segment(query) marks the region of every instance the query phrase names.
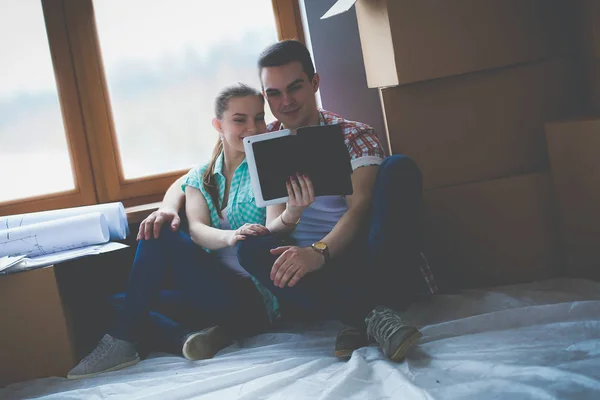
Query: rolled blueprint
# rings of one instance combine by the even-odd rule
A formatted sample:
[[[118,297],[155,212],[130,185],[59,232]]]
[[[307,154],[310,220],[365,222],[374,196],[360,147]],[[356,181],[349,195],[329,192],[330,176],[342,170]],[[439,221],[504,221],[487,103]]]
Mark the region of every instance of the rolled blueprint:
[[[25,255],[29,258],[80,248],[86,246],[108,242],[110,238],[109,226],[105,215],[94,211],[94,213],[79,215],[7,229],[0,231],[0,257],[7,256]]]
[[[126,238],[129,233],[127,218],[123,204],[119,202],[63,209],[7,216],[0,216],[0,233],[5,230],[59,219],[96,212],[103,214],[107,221],[110,233],[110,240],[121,240]]]

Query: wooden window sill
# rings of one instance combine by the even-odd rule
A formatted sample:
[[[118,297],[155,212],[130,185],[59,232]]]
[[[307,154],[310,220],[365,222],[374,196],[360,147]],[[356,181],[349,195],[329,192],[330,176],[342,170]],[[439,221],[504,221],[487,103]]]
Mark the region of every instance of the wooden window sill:
[[[161,202],[156,202],[152,203],[144,204],[138,206],[126,207],[125,210],[127,215],[128,223],[133,224],[141,223],[146,217],[159,208]]]

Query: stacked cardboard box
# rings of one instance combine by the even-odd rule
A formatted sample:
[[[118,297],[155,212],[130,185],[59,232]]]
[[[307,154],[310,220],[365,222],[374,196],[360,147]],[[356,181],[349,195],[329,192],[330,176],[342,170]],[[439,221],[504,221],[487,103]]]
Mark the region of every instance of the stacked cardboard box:
[[[546,127],[548,146],[554,184],[560,212],[561,230],[566,247],[567,262],[565,271],[568,276],[596,279],[600,279],[600,258],[598,251],[600,238],[600,117],[590,117],[550,123]]]
[[[379,87],[390,146],[393,153],[404,153],[414,158],[421,167],[424,175],[428,246],[434,262],[441,269],[447,269],[450,276],[459,277],[458,286],[480,286],[525,281],[558,275],[561,253],[558,239],[557,218],[548,172],[549,168],[544,123],[571,115],[583,107],[584,101],[582,73],[576,57],[576,9],[570,0],[455,0],[451,1],[373,0],[356,0],[356,11],[369,87]]]
[[[42,269],[9,275],[0,277],[0,368],[0,387],[8,383],[50,376],[64,376],[75,363],[75,353],[66,309],[63,305],[53,266]]]
[[[558,275],[560,267],[560,242],[555,216],[556,212],[550,176],[545,173],[486,181],[427,191],[424,198],[426,213],[426,247],[432,265],[439,270],[443,267],[447,279],[453,286],[466,287],[478,287],[546,279]]]
[[[578,13],[577,17],[580,48],[584,58],[584,63],[585,73],[588,83],[588,88],[587,93],[591,108],[596,110],[600,110],[600,1],[594,0],[577,0],[577,7]]]
[[[567,54],[571,45],[569,35],[563,34],[570,21],[565,17],[572,9],[566,1],[546,0],[456,0],[450,1],[378,0],[357,0],[356,11],[369,87],[392,86],[524,63]]]
[[[577,90],[576,66],[572,61],[563,58],[502,69],[469,74],[404,86],[385,88],[381,91],[391,147],[395,153],[403,153],[415,159],[422,169],[426,188],[435,188],[547,170],[547,154],[544,131],[545,122],[559,118],[577,109],[582,101]]]

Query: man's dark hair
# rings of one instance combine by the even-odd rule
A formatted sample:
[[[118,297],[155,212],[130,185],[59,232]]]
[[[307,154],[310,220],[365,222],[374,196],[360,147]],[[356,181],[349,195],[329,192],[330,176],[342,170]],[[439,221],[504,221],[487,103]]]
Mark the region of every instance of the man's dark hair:
[[[310,53],[306,47],[302,42],[295,40],[284,40],[269,46],[261,53],[258,62],[259,72],[266,67],[273,67],[285,65],[291,62],[297,61],[301,63],[303,70],[311,81],[314,76],[315,71]]]

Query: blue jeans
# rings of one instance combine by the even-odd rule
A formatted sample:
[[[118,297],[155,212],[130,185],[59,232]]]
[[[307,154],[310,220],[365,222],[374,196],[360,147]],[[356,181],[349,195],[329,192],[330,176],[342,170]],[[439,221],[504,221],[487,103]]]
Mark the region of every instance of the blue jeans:
[[[263,301],[258,291],[248,276],[243,276],[225,266],[214,256],[195,244],[188,235],[181,231],[173,232],[167,227],[161,231],[159,238],[140,242],[137,251],[116,325],[110,333],[114,337],[139,344],[146,349],[164,351],[180,354],[183,340],[188,333],[215,325],[221,325],[234,335],[249,335],[260,331],[267,325],[268,319]],[[172,290],[165,290],[165,283],[168,277],[172,280],[173,286]]]
[[[421,204],[422,178],[418,166],[408,157],[397,155],[386,158],[380,166],[374,187],[372,212],[368,222],[355,242],[344,255],[333,260],[321,269],[305,276],[293,287],[277,288],[270,279],[270,270],[276,258],[268,250],[280,246],[284,241],[281,237],[271,236],[248,238],[238,244],[238,255],[241,265],[277,296],[283,311],[287,309],[304,317],[338,319],[350,326],[363,327],[365,317],[376,305],[385,305],[398,309],[405,307],[418,296],[427,292],[427,286],[419,267],[422,245],[421,222]]]

